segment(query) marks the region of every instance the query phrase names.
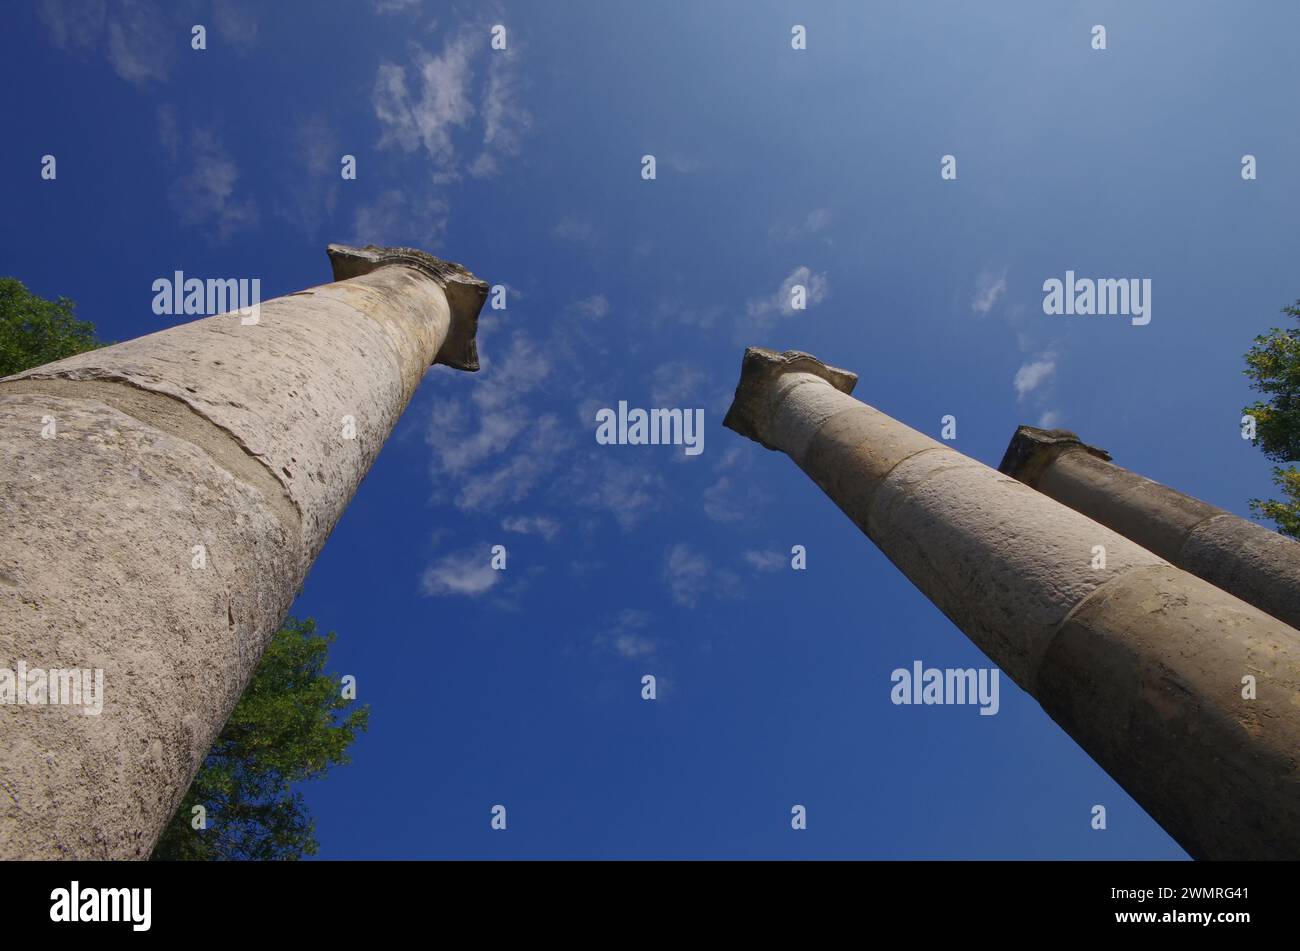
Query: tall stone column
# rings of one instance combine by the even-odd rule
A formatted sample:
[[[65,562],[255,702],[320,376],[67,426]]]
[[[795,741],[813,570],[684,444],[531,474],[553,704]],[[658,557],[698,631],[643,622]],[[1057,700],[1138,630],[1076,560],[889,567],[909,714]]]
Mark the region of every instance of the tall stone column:
[[[1115,465],[1106,451],[1084,444],[1073,432],[1022,426],[1014,433],[999,470],[1122,534],[1165,559],[1295,627],[1300,629],[1300,544],[1262,526]]]
[[[51,689],[67,698],[73,680],[0,705],[0,858],[146,858],[230,713],[313,562],[428,368],[435,363],[476,371],[476,323],[488,287],[460,266],[411,249],[329,246],[336,282],[264,302],[255,322],[234,312],[201,319],[0,380],[0,667],[12,671],[10,701],[18,669],[103,670],[102,709],[96,716],[89,694],[76,706],[52,702]]]
[[[747,350],[736,397],[723,425],[791,457],[926,596],[1020,686],[1190,853],[1199,858],[1300,858],[1300,703],[1300,636],[1288,626],[1169,563],[1117,533],[850,397],[857,377],[801,353]],[[1243,677],[1255,678],[1257,699],[1243,699]],[[1093,568],[1095,545],[1106,547],[1105,568]]]

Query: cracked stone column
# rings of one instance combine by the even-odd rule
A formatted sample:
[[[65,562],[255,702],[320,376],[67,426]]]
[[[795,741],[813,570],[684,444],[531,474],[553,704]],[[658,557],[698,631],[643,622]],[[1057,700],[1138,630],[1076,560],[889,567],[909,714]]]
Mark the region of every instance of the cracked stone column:
[[[1073,432],[1020,426],[1011,441],[999,469],[1056,500],[1109,527],[1174,564],[1295,627],[1300,629],[1300,544],[1269,529],[1115,465],[1106,451],[1084,444]]]
[[[56,362],[0,381],[0,669],[103,669],[103,712],[49,703],[0,705],[0,858],[146,858],[238,699],[309,569],[430,364],[477,371],[476,324],[488,287],[460,266],[412,249],[328,247],[336,282],[262,303],[256,324],[233,312],[182,324],[140,338]]]
[[[801,353],[748,349],[726,427],[790,456],[925,595],[1023,689],[1195,858],[1300,858],[1300,635],[1287,625],[1171,564],[1110,529],[850,397],[856,376]],[[1106,567],[1092,568],[1094,545],[1106,546]],[[1256,681],[1257,699],[1243,699],[1243,676]],[[1086,800],[1076,821],[1087,823]]]

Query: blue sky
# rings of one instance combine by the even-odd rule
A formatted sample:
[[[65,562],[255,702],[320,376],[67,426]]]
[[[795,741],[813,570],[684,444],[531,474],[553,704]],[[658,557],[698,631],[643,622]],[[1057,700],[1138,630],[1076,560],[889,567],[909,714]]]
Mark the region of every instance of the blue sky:
[[[1294,273],[1300,127],[1290,120],[1299,9],[1279,3],[516,3],[49,0],[9,8],[0,42],[0,81],[11,91],[0,152],[0,268],[46,296],[68,295],[109,340],[154,332],[176,319],[152,314],[152,280],[164,276],[261,277],[264,299],[328,281],[327,241],[413,245],[456,260],[508,291],[506,310],[483,313],[480,375],[433,368],[311,573],[293,612],[339,633],[330,668],[354,676],[373,717],[350,766],[305,787],[324,857],[1165,858],[1185,855],[1025,694],[1003,677],[1000,712],[890,704],[891,670],[912,665],[979,668],[989,663],[789,461],[720,428],[746,345],[801,349],[861,374],[857,397],[936,437],[944,414],[958,417],[957,449],[996,466],[1017,423],[1062,425],[1112,452],[1117,462],[1240,514],[1270,487],[1267,461],[1238,436],[1244,350],[1300,292]],[[1082,276],[1151,278],[1152,321],[1044,315],[1041,283],[1070,269]],[[704,450],[595,444],[594,410],[618,404],[705,408]],[[809,287],[809,308],[791,312],[783,294],[792,282]],[[507,570],[487,568],[491,545],[508,546]],[[658,677],[659,700],[639,699],[644,673]],[[507,26],[507,51],[489,49],[491,25]],[[807,546],[807,571],[787,567],[793,544]],[[507,806],[508,830],[489,829],[490,807]],[[807,806],[808,830],[790,829],[791,805]],[[41,155],[56,155],[58,179],[40,180]],[[357,156],[357,180],[340,179],[341,155]],[[941,155],[957,157],[957,180],[940,180]],[[194,23],[208,27],[207,50],[189,48]],[[1258,180],[1241,179],[1244,153],[1258,157]],[[1108,829],[1090,828],[1092,805],[1107,806]],[[1107,50],[1091,49],[1092,25],[1106,25]],[[807,27],[807,50],[791,49],[792,25]],[[642,155],[657,157],[657,179],[641,180]]]

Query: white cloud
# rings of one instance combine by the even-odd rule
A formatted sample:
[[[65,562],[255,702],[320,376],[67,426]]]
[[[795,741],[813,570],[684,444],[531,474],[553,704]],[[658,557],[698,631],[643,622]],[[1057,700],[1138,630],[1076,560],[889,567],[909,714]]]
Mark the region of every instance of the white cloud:
[[[714,468],[716,472],[726,471],[747,465],[752,460],[752,442],[733,442],[723,453]]]
[[[652,374],[651,399],[656,407],[685,407],[695,404],[701,391],[709,382],[706,374],[700,369],[678,361],[671,361],[656,368]]]
[[[301,157],[303,166],[313,175],[322,175],[338,176],[342,151],[338,146],[337,136],[328,121],[321,115],[301,118],[297,125],[295,137],[296,150]]]
[[[559,428],[558,419],[552,414],[546,414],[528,422],[522,438],[506,459],[494,468],[467,477],[456,497],[457,506],[466,510],[492,509],[522,501],[535,488],[542,478],[556,468],[564,451],[571,445],[571,439]]]
[[[599,456],[593,453],[588,456],[590,461],[583,469],[583,473],[574,480],[573,496],[580,505],[609,513],[624,531],[632,530],[660,506],[665,490],[662,478],[640,466],[616,462],[603,453]]]
[[[140,0],[122,0],[118,15],[108,20],[108,59],[120,77],[140,85],[166,78],[173,55],[175,39],[173,32],[156,9]]]
[[[170,161],[176,161],[179,157],[181,138],[174,107],[166,103],[158,108],[158,128],[160,144]]]
[[[614,650],[623,657],[634,659],[651,655],[655,652],[656,646],[654,640],[636,634],[626,633],[617,636],[614,640]]]
[[[693,551],[685,544],[675,544],[667,551],[664,562],[663,577],[674,600],[683,606],[694,607],[700,597],[706,593],[709,587],[712,570],[710,563],[703,555]]]
[[[472,398],[478,406],[484,409],[494,408],[517,401],[518,397],[537,388],[551,373],[552,365],[547,353],[547,347],[536,342],[525,333],[520,332],[513,334],[509,347],[499,361],[483,358],[484,369],[492,368],[493,373],[474,388]]]
[[[515,62],[516,50],[496,51],[491,56],[486,86],[481,105],[483,120],[483,150],[470,168],[471,175],[481,178],[490,177],[499,171],[498,156],[512,156],[519,153],[523,138],[531,125],[531,116],[520,102],[520,82]]]
[[[373,105],[383,130],[379,147],[394,146],[409,154],[421,149],[434,162],[436,184],[460,178],[459,155],[477,153],[466,169],[473,177],[488,178],[500,172],[502,159],[518,154],[533,119],[522,103],[516,49],[491,52],[480,34],[466,28],[447,41],[437,56],[419,50],[410,68],[390,62],[379,65],[373,89]],[[488,57],[484,80],[477,92],[473,64],[476,54]],[[476,142],[467,135],[477,117],[482,125]]]
[[[413,73],[418,88],[413,94],[408,88],[406,67],[390,63],[380,64],[374,85],[373,99],[376,115],[383,127],[380,148],[395,145],[405,152],[412,152],[422,147],[445,176],[454,176],[456,155],[452,137],[452,130],[464,126],[475,113],[470,90],[471,77],[470,58],[474,47],[469,35],[464,34],[448,41],[437,57],[422,51],[417,52]]]
[[[298,226],[308,238],[317,238],[327,221],[331,220],[337,206],[343,184],[339,174],[341,156],[345,150],[340,147],[337,132],[323,115],[305,115],[286,128],[281,137],[283,145],[297,160],[282,164],[277,194],[272,197],[272,206],[277,217]],[[359,208],[354,214],[354,227],[369,228],[373,226]],[[396,220],[386,226],[392,232],[400,229]],[[348,236],[336,231],[332,237],[347,241]],[[362,234],[361,244],[372,243],[372,239]],[[389,217],[396,218],[396,212],[389,212]]]
[[[544,516],[513,516],[503,519],[502,524],[503,530],[514,533],[523,534],[535,534],[540,535],[550,541],[560,532],[560,523],[554,519]]]
[[[656,652],[658,644],[655,640],[643,633],[652,618],[647,612],[633,609],[625,609],[617,614],[606,630],[596,635],[593,642],[596,647],[606,649],[628,659],[638,659],[650,656]]]
[[[477,597],[492,589],[500,579],[501,572],[492,568],[490,547],[485,545],[480,549],[472,549],[444,556],[426,569],[421,580],[421,593],[426,596],[437,596],[454,595]]]
[[[756,510],[770,502],[770,496],[750,481],[723,474],[701,492],[702,508],[709,519],[721,523],[738,523],[750,518]]]
[[[1053,376],[1057,368],[1056,358],[1052,352],[1048,351],[1025,363],[1018,369],[1014,377],[1013,382],[1018,398],[1022,399],[1038,388]]]
[[[755,570],[763,572],[771,572],[781,570],[786,564],[786,557],[778,552],[750,550],[743,553],[744,560],[752,566]]]
[[[102,48],[111,66],[122,79],[141,85],[165,79],[176,54],[176,32],[184,27],[184,40],[188,42],[188,28],[180,24],[172,8],[156,6],[143,0],[117,0],[111,5],[104,0],[41,0],[37,11],[55,47],[66,50]]]
[[[826,298],[829,288],[825,272],[815,273],[807,266],[799,266],[793,270],[774,293],[766,297],[750,299],[746,307],[746,319],[741,323],[740,332],[747,337],[757,332],[764,332],[771,329],[779,318],[788,317],[796,313],[793,303],[793,290],[797,284],[805,288],[805,307],[810,308],[820,303]]]
[[[91,48],[98,42],[107,16],[107,0],[41,0],[37,8],[38,15],[49,31],[51,42],[60,49]]]
[[[373,5],[376,12],[382,14],[394,14],[418,8],[421,4],[421,0],[373,0]]]
[[[395,189],[390,189],[381,193],[375,200],[358,206],[354,215],[352,242],[360,245],[371,244],[390,246],[436,247],[442,242],[448,227],[449,205],[444,199],[431,197],[419,198]]]
[[[736,595],[738,579],[733,573],[715,568],[707,558],[682,542],[670,547],[664,556],[663,578],[675,602],[685,607],[694,608],[700,599],[706,595],[718,597],[730,597]]]
[[[594,225],[588,220],[580,218],[574,215],[568,215],[553,227],[551,233],[555,239],[580,243],[586,243],[594,241],[596,237],[596,231]]]
[[[169,202],[183,224],[205,227],[217,241],[224,241],[232,235],[257,224],[258,210],[250,199],[237,199],[234,188],[240,175],[238,169],[221,142],[210,130],[199,130],[191,135],[182,151],[193,163],[189,171],[173,182],[168,192]],[[165,147],[169,147],[167,137],[176,131],[160,128]]]
[[[719,477],[701,493],[701,503],[707,517],[718,523],[732,523],[744,521],[770,501],[770,496],[755,484],[754,480],[744,477],[741,473],[750,466],[754,458],[754,443],[747,442],[732,442],[727,448],[712,469]]]
[[[574,303],[573,308],[576,312],[587,319],[596,320],[603,319],[609,313],[609,302],[603,294],[596,294]]]
[[[977,279],[976,289],[972,297],[971,304],[972,311],[981,315],[989,313],[996,303],[1003,295],[1007,289],[1006,276],[1007,272],[1004,268],[999,274],[988,270],[981,272]]]
[[[1042,414],[1037,424],[1039,428],[1050,429],[1058,428],[1063,418],[1061,413],[1055,410],[1049,410]]]
[[[678,299],[662,299],[655,304],[652,314],[652,320],[657,326],[671,320],[706,330],[710,329],[728,313],[728,308],[718,305],[711,305],[700,307],[689,305]]]
[[[821,208],[811,210],[800,224],[782,227],[776,226],[770,229],[769,234],[772,238],[779,240],[792,240],[817,234],[825,230],[830,224],[832,220],[832,213],[827,209]]]
[[[702,492],[702,505],[707,516],[715,522],[742,522],[747,516],[748,508],[744,500],[738,497],[736,481],[730,476],[723,475]]]
[[[258,34],[258,23],[251,10],[232,0],[215,0],[213,8],[213,26],[221,40],[239,53],[248,53],[256,46]]]

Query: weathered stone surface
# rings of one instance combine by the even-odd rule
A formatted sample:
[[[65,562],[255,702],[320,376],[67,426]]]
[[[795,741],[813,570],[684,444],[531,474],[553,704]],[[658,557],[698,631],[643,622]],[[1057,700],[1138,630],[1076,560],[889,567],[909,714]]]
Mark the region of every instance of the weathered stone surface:
[[[366,246],[359,248],[330,243],[328,250],[336,281],[343,281],[394,265],[417,271],[430,278],[441,288],[455,318],[448,329],[446,338],[436,354],[435,362],[468,371],[477,371],[479,367],[476,338],[478,317],[489,290],[487,285],[458,263],[447,261],[414,248]]]
[[[973,642],[1014,679],[1190,852],[1199,857],[1300,857],[1300,632],[1167,562],[1118,532],[858,402],[811,366],[809,355],[749,351],[732,419],[734,429],[792,457],[884,552]],[[1102,451],[1083,446],[1072,433],[1054,432],[1028,448],[1087,467],[1105,464]],[[1201,523],[1200,553],[1214,550],[1215,519]],[[1242,699],[1243,676],[1258,677],[1258,700]],[[1146,505],[1147,487],[1128,486],[1129,495]],[[1105,546],[1105,568],[1093,568],[1096,545]],[[1033,466],[1032,450],[1007,456]],[[1107,493],[1090,486],[1101,505]]]
[[[261,304],[258,323],[245,325],[237,313],[206,318],[0,380],[0,666],[103,668],[107,703],[98,717],[60,707],[0,706],[0,857],[145,858],[223,724],[316,556],[430,364],[478,368],[473,331],[487,287],[462,268],[413,250],[330,247],[331,259],[346,279]],[[193,546],[205,546],[206,568],[191,568]],[[45,420],[57,424],[56,438],[41,438]]]
[[[895,467],[876,493],[864,531],[900,569],[961,629],[1025,690],[1033,692],[1039,661],[1068,612],[1104,583],[1135,568],[1163,564],[1161,559],[1118,535],[956,451],[944,447],[912,456]],[[1106,569],[1092,569],[1092,546],[1106,546]]]
[[[1122,574],[1080,605],[1061,628],[1041,666],[1036,694],[1046,711],[1196,859],[1296,859],[1300,850],[1300,641],[1279,621],[1202,580],[1168,565]],[[1244,676],[1256,678],[1256,698],[1242,698]]]
[[[1174,562],[1181,567],[1288,623],[1300,630],[1300,543],[1227,512],[1203,521],[1190,531]]]
[[[741,375],[732,405],[724,420],[723,425],[770,448],[763,430],[775,416],[775,406],[793,387],[813,377],[822,379],[835,389],[847,395],[851,393],[857,381],[856,374],[828,366],[805,352],[791,351],[781,354],[762,348],[747,348],[743,359]],[[783,379],[790,374],[804,374],[789,380]]]
[[[1118,466],[1103,451],[1083,445],[1073,434],[1019,427],[1000,468],[1044,494],[1109,527],[1173,563],[1295,627],[1300,629],[1300,544],[1245,519]],[[1070,439],[1046,438],[1063,434]]]
[[[1077,448],[1106,460],[1112,458],[1105,450],[1085,444],[1073,431],[1061,429],[1044,429],[1023,425],[1015,431],[998,469],[1003,473],[1013,475],[1021,481],[1032,485],[1041,470],[1062,452]]]
[[[103,668],[105,705],[97,717],[68,706],[0,706],[0,855],[4,858],[145,858],[229,713],[296,591],[301,561],[296,538],[257,488],[231,474],[200,446],[154,428],[93,398],[0,393],[0,603],[0,667]],[[190,567],[194,545],[206,547],[207,568]],[[41,439],[42,419],[56,420],[58,437]]]

